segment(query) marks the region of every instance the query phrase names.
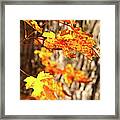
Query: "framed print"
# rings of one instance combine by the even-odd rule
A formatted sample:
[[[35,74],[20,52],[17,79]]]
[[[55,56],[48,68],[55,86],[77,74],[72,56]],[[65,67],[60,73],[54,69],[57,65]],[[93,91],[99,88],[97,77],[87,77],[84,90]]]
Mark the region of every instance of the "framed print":
[[[4,119],[75,119],[119,119],[119,6],[120,8],[118,0],[112,1],[80,1],[10,1],[1,1],[1,8],[2,9],[1,16],[1,118]]]

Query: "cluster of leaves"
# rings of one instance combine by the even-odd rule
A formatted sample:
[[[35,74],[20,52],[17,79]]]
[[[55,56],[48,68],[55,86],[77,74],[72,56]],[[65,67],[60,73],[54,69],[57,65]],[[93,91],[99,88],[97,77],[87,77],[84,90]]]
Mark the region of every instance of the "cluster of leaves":
[[[74,27],[73,24],[75,22],[67,20],[62,22],[60,20],[60,22],[64,24],[63,22],[67,22],[66,21],[71,24],[70,25],[68,24],[67,23],[68,27],[66,30],[61,30],[56,36],[55,33],[51,32],[52,31],[48,32],[44,32],[42,36],[47,38],[45,39],[44,46],[51,50],[58,49],[62,49],[65,56],[71,58],[77,57],[76,56],[76,52],[80,52],[81,53],[91,60],[95,57],[99,56],[98,55],[94,49],[92,48],[94,48],[96,44],[95,40],[94,40],[92,35],[87,33],[88,32],[83,32],[81,28],[79,27]]]
[[[84,71],[76,70],[73,68],[71,64],[67,64],[65,68],[63,69],[58,68],[58,63],[54,61],[53,61],[49,58],[51,57],[53,53],[49,51],[49,50],[44,47],[42,47],[41,50],[36,50],[35,49],[34,54],[38,55],[41,59],[42,60],[42,64],[45,65],[45,70],[39,73],[37,77],[38,78],[36,78],[32,76],[28,77],[24,80],[26,83],[26,89],[33,88],[33,91],[31,96],[37,98],[35,99],[48,100],[48,99],[51,100],[64,99],[65,95],[65,93],[63,91],[63,83],[60,81],[55,80],[55,76],[58,75],[62,75],[64,79],[64,84],[65,82],[68,86],[69,87],[73,81],[82,82],[82,83],[86,83],[90,82],[90,81],[86,75]]]
[[[76,53],[79,52],[86,56],[88,59],[92,60],[93,58],[98,56],[98,55],[94,49],[93,49],[96,44],[95,39],[94,41],[93,36],[87,33],[82,31],[82,29],[78,27],[74,27],[75,21],[73,20],[60,20],[62,21],[58,21],[63,24],[67,24],[68,28],[65,30],[58,31],[60,32],[56,34],[50,31],[51,32],[45,32],[41,35],[46,38],[45,39],[43,43],[42,41],[43,46],[40,50],[36,50],[35,49],[34,54],[39,56],[42,62],[42,63],[45,67],[45,69],[38,74],[37,78],[33,77],[34,76],[27,77],[24,81],[26,82],[25,87],[26,85],[26,89],[28,89],[32,88],[33,90],[31,96],[37,98],[35,99],[47,100],[51,100],[64,99],[65,95],[63,88],[63,83],[67,84],[69,88],[73,81],[85,83],[92,81],[88,79],[88,77],[85,72],[80,70],[76,70],[71,64],[67,64],[64,69],[59,68],[59,66],[57,62],[51,60],[51,56],[53,55],[53,50],[62,50],[65,57],[72,58],[76,57]],[[42,33],[42,28],[36,27],[38,26],[36,22],[37,21],[30,20],[26,20],[26,22],[30,25],[36,30],[41,33]],[[57,80],[55,79],[56,75],[64,76],[63,77],[63,81]]]
[[[55,100],[59,98],[60,99],[61,97],[61,100],[64,96],[64,94],[62,90],[62,84],[57,82],[58,81],[54,81],[54,79],[53,75],[51,75],[48,73],[44,73],[44,71],[43,71],[39,73],[37,77],[38,78],[36,78],[32,76],[28,77],[24,80],[26,83],[26,89],[32,88],[34,91],[33,91],[31,96],[34,97],[39,100],[39,99],[44,100]]]

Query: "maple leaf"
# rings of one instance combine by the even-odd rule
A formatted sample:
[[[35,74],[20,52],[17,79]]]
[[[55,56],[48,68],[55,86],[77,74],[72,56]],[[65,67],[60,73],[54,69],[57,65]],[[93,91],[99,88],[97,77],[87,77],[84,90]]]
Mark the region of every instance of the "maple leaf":
[[[52,54],[52,52],[51,52],[44,47],[42,47],[41,50],[36,50],[35,49],[34,54],[38,54],[40,58],[46,58],[47,56],[47,58],[51,56]]]
[[[36,80],[36,82],[34,84],[33,88],[34,92],[33,90],[32,95],[33,97],[37,97],[38,95],[38,98],[43,90],[44,83],[43,83],[38,80]]]
[[[31,96],[36,97],[40,97],[42,91],[43,93],[44,89],[43,87],[46,85],[46,86],[49,85],[49,81],[46,80],[54,81],[53,80],[53,76],[48,73],[44,73],[44,71],[43,71],[39,73],[37,77],[37,78],[31,76],[26,78],[24,81],[28,83],[25,84],[26,88],[26,89],[33,88],[34,91],[33,91]]]
[[[26,82],[25,87],[26,85],[26,89],[32,88],[34,83],[35,83],[36,80],[37,79],[32,76],[28,77],[24,80]]]
[[[47,78],[53,79],[53,76],[48,73],[44,73],[44,71],[43,71],[39,73],[37,77],[38,80],[48,79]]]
[[[50,31],[51,32],[44,32],[42,36],[44,37],[51,38],[55,38],[55,33],[54,33]]]

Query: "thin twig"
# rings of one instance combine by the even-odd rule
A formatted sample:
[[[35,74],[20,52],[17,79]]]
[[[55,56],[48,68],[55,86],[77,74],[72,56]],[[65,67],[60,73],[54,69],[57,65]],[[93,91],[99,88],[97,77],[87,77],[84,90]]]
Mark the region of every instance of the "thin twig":
[[[34,31],[30,33],[27,37],[20,41],[23,42],[31,36],[35,31]]]
[[[21,72],[27,76],[32,76],[30,75],[21,69],[20,70]]]

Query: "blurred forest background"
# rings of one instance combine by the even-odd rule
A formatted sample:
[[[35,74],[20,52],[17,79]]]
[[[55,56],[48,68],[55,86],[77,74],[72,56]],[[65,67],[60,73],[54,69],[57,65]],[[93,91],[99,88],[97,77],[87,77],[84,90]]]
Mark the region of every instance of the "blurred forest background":
[[[68,100],[99,100],[100,98],[100,58],[97,58],[91,61],[86,57],[83,55],[79,53],[77,55],[77,61],[74,59],[64,58],[62,54],[61,55],[61,50],[56,50],[56,52],[52,59],[53,59],[58,62],[63,64],[63,68],[64,66],[64,64],[69,63],[73,65],[75,69],[76,68],[82,70],[88,73],[89,78],[93,79],[92,80],[92,82],[87,83],[89,84],[79,83],[73,82],[70,87],[68,87],[64,86],[64,88],[67,93],[65,99]],[[42,35],[34,29],[28,24],[25,21],[21,20],[20,23],[20,99],[24,100],[25,99],[35,99],[31,97],[28,97],[31,95],[32,89],[30,89],[26,90],[25,86],[25,82],[23,80],[30,75],[36,77],[39,72],[45,67],[42,65],[40,60],[36,60],[38,59],[37,56],[34,55],[34,50],[41,48],[41,46],[37,40],[38,39],[42,39],[41,37]],[[85,31],[93,35],[93,38],[96,40],[97,44],[97,48],[100,48],[100,21],[98,20],[76,20],[76,26],[74,27],[81,27],[83,31]],[[36,20],[39,26],[43,28],[43,31],[52,31],[55,33],[56,33],[60,30],[62,30],[66,29],[67,26],[60,23],[58,22],[60,21],[50,20]]]

